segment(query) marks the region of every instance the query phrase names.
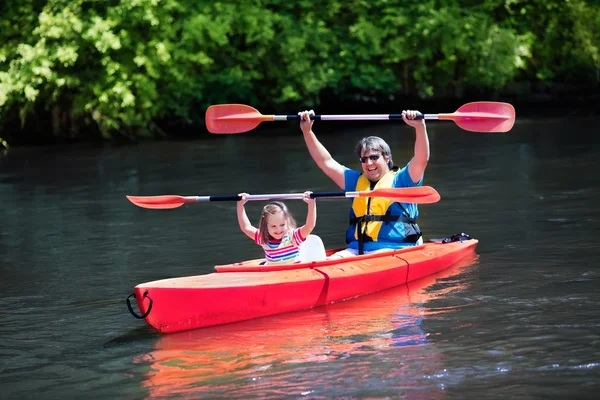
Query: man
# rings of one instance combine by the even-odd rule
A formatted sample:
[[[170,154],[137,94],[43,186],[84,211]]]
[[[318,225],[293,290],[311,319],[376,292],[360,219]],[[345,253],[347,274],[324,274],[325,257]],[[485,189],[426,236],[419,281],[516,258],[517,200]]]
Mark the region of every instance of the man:
[[[300,125],[306,144],[311,156],[324,173],[328,176],[344,191],[354,191],[371,190],[377,188],[392,188],[421,186],[423,177],[429,158],[429,144],[425,121],[415,119],[419,112],[411,110],[402,111],[402,117],[405,123],[415,128],[415,137],[414,156],[403,169],[394,166],[389,146],[383,139],[373,136],[366,137],[360,140],[356,147],[356,153],[362,168],[362,172],[349,169],[335,161],[329,152],[318,140],[312,129],[314,121],[310,119],[310,115],[314,115],[314,110],[299,112]],[[398,203],[384,198],[368,198],[360,197],[353,200],[350,216],[350,225],[346,235],[348,248],[333,255],[329,258],[339,258],[386,249],[395,249],[420,243],[422,234],[416,222],[418,215],[417,204]]]

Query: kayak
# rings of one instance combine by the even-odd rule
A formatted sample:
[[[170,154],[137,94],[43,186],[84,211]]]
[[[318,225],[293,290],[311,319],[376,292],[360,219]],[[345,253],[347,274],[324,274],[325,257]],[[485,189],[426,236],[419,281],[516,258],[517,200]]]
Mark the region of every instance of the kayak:
[[[383,355],[388,350],[401,348],[403,365],[401,379],[408,387],[417,385],[424,373],[422,368],[410,368],[425,364],[432,373],[443,369],[443,354],[438,351],[423,351],[421,345],[435,345],[437,339],[429,334],[427,324],[423,324],[427,314],[440,312],[433,300],[457,291],[465,290],[477,279],[471,274],[468,279],[459,277],[466,267],[478,261],[474,252],[447,269],[409,283],[354,299],[316,308],[292,312],[226,325],[222,325],[161,336],[152,342],[152,349],[134,358],[133,362],[146,371],[140,381],[149,398],[166,398],[176,393],[181,397],[203,398],[214,392],[216,383],[223,394],[229,391],[223,377],[237,378],[255,374],[259,366],[279,366],[339,361],[340,355],[348,356],[373,351]],[[284,387],[287,374],[270,374],[269,386],[276,386],[279,378]],[[451,318],[458,325],[462,322],[457,318]],[[441,312],[449,313],[457,310],[445,309]],[[422,396],[426,398],[436,398],[440,396]],[[239,380],[227,379],[229,383]]]
[[[478,240],[470,239],[445,243],[431,242],[400,249],[384,251],[340,259],[277,265],[263,265],[264,258],[224,265],[214,266],[216,272],[203,275],[165,279],[140,284],[134,287],[134,293],[127,298],[127,304],[131,313],[161,333],[169,333],[236,322],[288,312],[301,310],[347,300],[408,283],[451,267],[462,259],[474,253]],[[136,299],[141,315],[135,313],[130,303],[132,295]],[[326,251],[327,256],[340,249]]]

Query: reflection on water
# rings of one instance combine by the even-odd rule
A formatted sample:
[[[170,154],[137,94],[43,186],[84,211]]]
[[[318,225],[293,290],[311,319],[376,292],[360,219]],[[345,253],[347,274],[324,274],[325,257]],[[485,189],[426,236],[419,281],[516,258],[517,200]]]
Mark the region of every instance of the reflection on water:
[[[475,263],[477,255],[472,255],[446,271],[400,287],[328,306],[221,326],[163,335],[155,342],[154,350],[136,359],[136,363],[149,365],[144,383],[151,397],[173,396],[177,394],[188,394],[212,396],[225,395],[229,398],[242,398],[247,396],[274,397],[283,395],[302,396],[321,396],[358,395],[370,385],[380,393],[392,393],[400,389],[420,390],[424,379],[430,383],[422,395],[426,398],[439,398],[444,385],[431,385],[443,368],[435,344],[428,339],[429,333],[421,328],[422,316],[430,312],[427,305],[433,298],[446,296],[448,292],[464,290],[467,283],[460,271]],[[354,378],[365,377],[366,382],[345,382],[345,374],[351,374]],[[373,376],[373,366],[379,371],[378,376]],[[454,311],[435,309],[436,313]]]

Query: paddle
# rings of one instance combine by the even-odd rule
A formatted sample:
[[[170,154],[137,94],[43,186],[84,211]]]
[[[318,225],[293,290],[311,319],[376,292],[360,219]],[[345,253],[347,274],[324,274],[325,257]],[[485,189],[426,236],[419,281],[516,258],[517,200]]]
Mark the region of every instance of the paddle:
[[[515,109],[511,104],[499,102],[472,102],[461,106],[455,113],[439,114],[418,114],[416,119],[435,120],[451,120],[464,130],[476,132],[507,132],[513,127],[515,119]],[[263,115],[253,107],[239,104],[211,105],[206,112],[206,126],[210,133],[217,134],[232,134],[246,132],[256,128],[261,122],[270,121],[299,120],[299,115]],[[402,120],[402,114],[364,114],[360,115],[316,115],[310,117],[314,120]]]
[[[398,202],[420,204],[428,204],[440,201],[440,195],[434,188],[427,186],[420,187],[402,188],[376,189],[371,191],[339,192],[330,192],[312,193],[310,198],[344,198],[367,197],[384,197]],[[139,207],[153,209],[170,209],[179,207],[187,203],[191,203],[215,201],[238,201],[241,199],[239,195],[225,196],[185,196],[171,195],[149,196],[131,196],[127,195],[126,198]],[[288,194],[272,194],[250,195],[246,196],[246,200],[268,200],[299,199],[303,199],[303,193],[290,193]]]

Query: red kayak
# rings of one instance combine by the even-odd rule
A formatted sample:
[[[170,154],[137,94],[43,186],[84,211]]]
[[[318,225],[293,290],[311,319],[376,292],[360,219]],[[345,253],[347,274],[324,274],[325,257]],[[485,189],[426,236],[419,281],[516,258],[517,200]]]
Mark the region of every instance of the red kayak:
[[[136,285],[134,295],[142,315],[134,313],[128,297],[127,303],[132,314],[138,318],[143,318],[155,330],[164,333],[181,331],[235,322],[292,311],[305,309],[350,299],[407,283],[448,268],[474,252],[478,240],[471,239],[446,243],[427,243],[402,249],[385,251],[341,259],[278,265],[261,265],[262,259],[215,266],[216,272],[204,275],[159,280]],[[328,250],[328,255],[338,250]]]
[[[430,395],[419,386],[419,379],[423,376],[443,369],[443,354],[437,351],[423,351],[421,345],[433,343],[420,323],[430,313],[450,313],[452,309],[431,307],[430,301],[450,293],[466,289],[476,279],[448,279],[465,271],[464,267],[477,262],[477,256],[473,253],[447,269],[407,284],[354,299],[312,309],[292,312],[231,324],[165,335],[152,342],[152,350],[141,354],[133,360],[145,370],[140,384],[146,389],[148,398],[184,397],[207,398],[216,390],[226,393],[237,382],[236,378],[255,372],[259,362],[261,366],[315,363],[339,360],[340,355],[363,354],[375,348],[378,353],[401,346],[404,365],[401,375],[407,389],[419,390],[422,398],[437,399],[436,392]],[[271,374],[268,379],[269,387],[285,387],[289,382],[289,374]],[[413,359],[419,365],[425,364],[428,370],[407,368]],[[236,391],[237,397],[252,397],[251,391]],[[440,284],[434,290],[430,286],[445,279],[447,284]],[[225,376],[231,377],[226,382],[221,379]],[[245,385],[250,390],[255,386]],[[220,387],[215,390],[214,382]]]

